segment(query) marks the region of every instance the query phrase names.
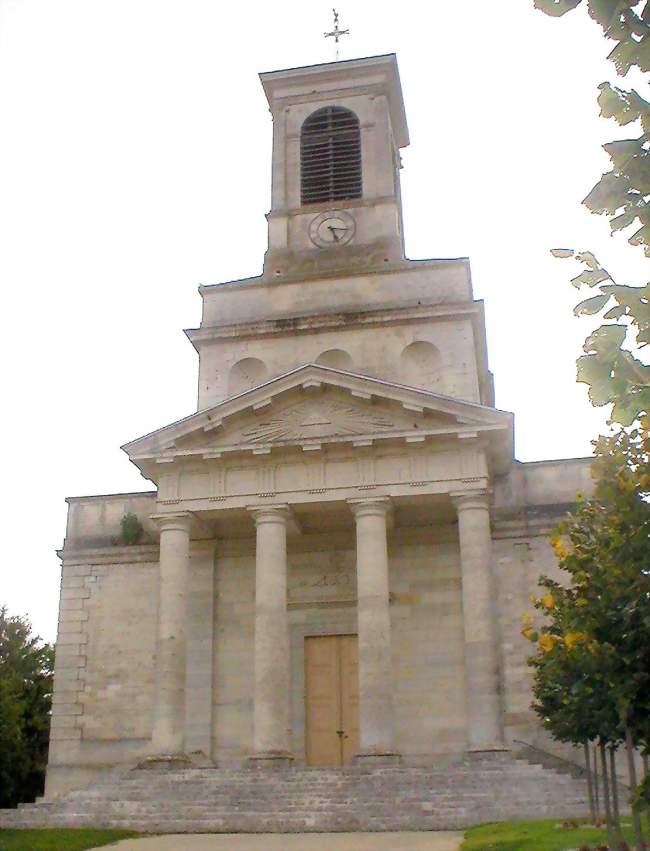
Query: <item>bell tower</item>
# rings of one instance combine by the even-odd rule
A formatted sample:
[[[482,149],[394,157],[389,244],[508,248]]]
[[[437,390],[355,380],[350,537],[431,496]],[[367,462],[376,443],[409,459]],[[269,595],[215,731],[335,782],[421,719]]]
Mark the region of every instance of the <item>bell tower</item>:
[[[268,215],[268,249],[265,256],[264,278],[282,280],[383,268],[404,261],[404,251],[400,189],[400,149],[410,144],[396,57],[387,55],[264,73],[260,76],[273,118],[272,208]]]

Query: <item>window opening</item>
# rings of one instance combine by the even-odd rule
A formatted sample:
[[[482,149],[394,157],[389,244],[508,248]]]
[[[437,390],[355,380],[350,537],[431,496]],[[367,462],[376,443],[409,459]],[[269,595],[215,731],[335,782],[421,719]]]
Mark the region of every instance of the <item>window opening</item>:
[[[362,191],[360,126],[357,116],[349,110],[342,107],[329,106],[315,112],[304,121],[301,134],[301,204],[307,204],[360,198]]]

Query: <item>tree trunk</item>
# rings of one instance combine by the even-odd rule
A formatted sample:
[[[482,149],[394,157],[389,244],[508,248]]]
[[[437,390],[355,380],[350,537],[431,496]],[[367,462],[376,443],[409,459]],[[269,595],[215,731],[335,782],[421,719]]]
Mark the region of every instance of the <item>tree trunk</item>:
[[[619,849],[622,847],[623,839],[621,828],[618,789],[618,780],[616,772],[616,761],[615,759],[616,749],[613,745],[610,749],[610,772],[611,778],[612,806],[615,831]]]
[[[589,744],[587,740],[583,745],[584,749],[586,777],[588,789],[588,793],[591,823],[595,824],[597,820],[593,783],[590,758]]]
[[[593,752],[593,770],[594,782],[595,798],[596,820],[597,824],[600,820],[600,803],[599,780],[597,758],[597,745],[594,743]]]
[[[643,776],[645,779],[648,775],[648,754],[645,752],[641,758],[643,762]],[[645,814],[645,819],[648,823],[648,829],[650,832],[650,807],[647,807]],[[648,10],[650,13],[650,8]]]
[[[630,785],[632,791],[636,790],[638,784],[637,781],[636,768],[634,760],[634,744],[631,729],[626,726],[625,735],[625,739]],[[644,851],[644,843],[640,815],[632,809],[632,817],[635,840],[635,847],[636,851]]]
[[[603,788],[603,795],[606,823],[608,842],[610,849],[617,849],[618,845],[615,834],[614,825],[610,803],[610,797],[606,751],[606,747],[602,738],[599,742],[599,746],[601,761]]]

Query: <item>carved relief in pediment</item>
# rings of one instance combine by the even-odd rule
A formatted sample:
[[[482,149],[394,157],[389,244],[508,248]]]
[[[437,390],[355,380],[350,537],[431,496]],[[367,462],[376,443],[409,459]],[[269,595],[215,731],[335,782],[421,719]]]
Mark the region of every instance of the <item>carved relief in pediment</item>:
[[[405,427],[412,427],[411,423],[404,425],[408,418],[396,416],[388,411],[374,410],[370,405],[364,406],[333,400],[313,401],[305,400],[276,412],[271,409],[258,415],[255,422],[250,422],[236,433],[229,434],[228,438],[244,443],[271,443],[277,441],[308,440],[329,437],[381,433]]]
[[[456,422],[455,417],[449,413],[424,411],[414,405],[412,411],[406,404],[400,405],[394,402],[353,397],[348,393],[311,393],[291,401],[267,400],[231,415],[226,421],[206,430],[197,431],[178,441],[177,445],[184,449],[200,448],[218,452],[222,449],[244,446],[264,448],[274,444],[316,444],[329,439],[372,439],[383,435],[400,434],[423,435],[427,430],[438,427],[447,428]]]

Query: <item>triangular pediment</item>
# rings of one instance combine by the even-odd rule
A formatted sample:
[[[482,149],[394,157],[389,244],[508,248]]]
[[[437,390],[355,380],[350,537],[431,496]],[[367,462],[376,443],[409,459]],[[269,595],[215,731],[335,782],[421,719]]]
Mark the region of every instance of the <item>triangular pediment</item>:
[[[356,398],[344,390],[325,384],[319,387],[298,388],[260,408],[249,408],[230,418],[231,422],[222,424],[217,433],[198,432],[176,441],[178,445],[186,448],[208,446],[230,451],[237,447],[268,445],[275,446],[296,444],[303,445],[318,442],[337,442],[360,438],[380,438],[392,434],[404,434],[423,429],[450,429],[456,421],[450,415],[419,411],[408,411],[386,399],[378,398]]]
[[[313,364],[308,364],[122,447],[139,467],[144,462],[213,457],[227,453],[252,451],[258,453],[289,446],[312,449],[328,443],[350,442],[364,446],[387,439],[417,442],[438,436],[476,437],[481,433],[500,436],[500,443],[511,444],[512,416],[507,413],[422,390]]]

